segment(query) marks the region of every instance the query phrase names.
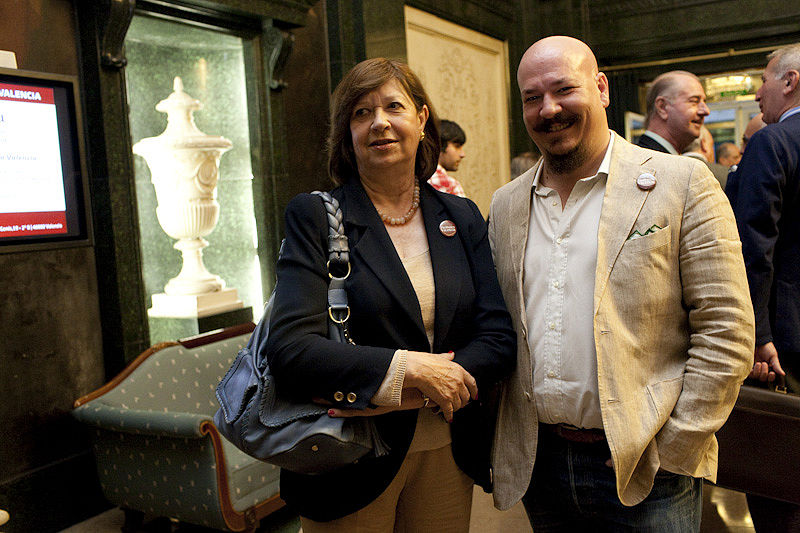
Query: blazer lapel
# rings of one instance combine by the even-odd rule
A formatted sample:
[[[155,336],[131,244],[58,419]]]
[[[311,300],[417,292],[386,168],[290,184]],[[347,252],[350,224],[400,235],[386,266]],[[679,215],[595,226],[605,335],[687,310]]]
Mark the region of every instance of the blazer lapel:
[[[406,313],[417,326],[421,334],[425,336],[420,307],[416,294],[393,244],[375,208],[357,178],[351,178],[343,187],[346,203],[343,208],[346,232],[348,225],[360,227],[360,236],[357,241],[349,243],[351,256],[360,258],[384,287],[399,303],[400,308]]]
[[[651,157],[646,157],[637,162],[629,153],[627,141],[617,135],[612,150],[612,157],[599,224],[598,237],[597,264],[595,278],[594,313],[598,310],[600,300],[616,260],[636,221],[649,192],[640,189],[637,184],[638,175],[646,172],[658,177],[653,169],[643,166]]]
[[[529,172],[515,179],[522,180],[517,190],[520,194],[514,194],[509,203],[509,212],[505,217],[509,222],[508,240],[505,246],[498,248],[504,253],[510,253],[514,271],[515,279],[520,305],[520,316],[523,322],[527,322],[525,311],[523,288],[524,255],[529,231],[533,190],[532,185],[539,168],[542,164],[541,159]]]
[[[444,235],[440,229],[440,224],[446,220],[455,222],[429,186],[425,183],[421,188],[421,197],[420,204],[424,219],[435,283],[435,299],[434,346],[431,350],[452,348],[440,345],[446,337],[458,306],[463,281],[471,277],[471,270],[465,254],[460,233],[468,228],[456,227],[456,234],[450,237]]]

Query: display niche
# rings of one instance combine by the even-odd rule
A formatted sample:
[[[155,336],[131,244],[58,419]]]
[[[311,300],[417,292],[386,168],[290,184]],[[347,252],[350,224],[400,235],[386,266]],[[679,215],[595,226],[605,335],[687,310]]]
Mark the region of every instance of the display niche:
[[[205,239],[211,244],[203,250],[203,260],[208,270],[224,279],[228,286],[236,288],[245,308],[252,308],[258,319],[263,305],[261,273],[257,251],[257,232],[254,212],[250,142],[245,83],[245,68],[242,38],[226,33],[142,15],[135,15],[125,39],[125,51],[127,59],[126,78],[130,130],[133,143],[160,135],[167,127],[167,115],[156,110],[156,105],[172,93],[175,76],[181,78],[184,91],[202,103],[202,109],[194,112],[194,121],[199,131],[230,140],[232,146],[220,159],[217,188],[217,200],[220,206],[218,223]],[[181,271],[181,253],[174,248],[175,240],[165,233],[156,217],[157,197],[145,159],[136,155],[134,162],[135,183],[142,259],[142,272],[148,307],[152,306],[152,296],[164,292],[165,285]],[[176,317],[172,320],[150,316],[151,343],[170,340],[193,333],[189,325],[193,320]]]

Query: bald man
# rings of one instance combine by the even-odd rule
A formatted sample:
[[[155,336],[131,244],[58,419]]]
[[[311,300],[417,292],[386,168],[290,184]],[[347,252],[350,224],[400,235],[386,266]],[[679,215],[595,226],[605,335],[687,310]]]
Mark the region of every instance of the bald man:
[[[711,112],[705,103],[706,97],[703,87],[696,75],[686,71],[671,71],[660,75],[654,80],[646,95],[646,108],[645,131],[638,141],[639,146],[671,154],[681,154],[686,151],[689,144],[699,136],[705,118]]]
[[[738,164],[742,157],[740,149],[737,145],[731,142],[725,142],[719,145],[717,152],[717,163],[729,168]]]
[[[702,478],[715,480],[718,448],[714,435],[729,415],[753,358],[753,315],[735,222],[727,199],[702,162],[635,147],[609,130],[605,110],[609,103],[609,85],[589,47],[574,38],[555,36],[538,41],[526,51],[517,69],[525,126],[543,157],[534,167],[494,193],[488,231],[501,287],[518,335],[517,369],[503,385],[494,444],[493,469],[495,506],[506,510],[522,498],[534,531],[699,531]]]

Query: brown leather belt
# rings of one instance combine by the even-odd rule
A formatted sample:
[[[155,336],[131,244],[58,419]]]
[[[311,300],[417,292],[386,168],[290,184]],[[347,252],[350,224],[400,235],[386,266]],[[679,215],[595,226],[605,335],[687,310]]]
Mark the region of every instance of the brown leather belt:
[[[585,443],[597,443],[606,441],[604,430],[591,428],[590,429],[576,428],[562,424],[546,424],[540,423],[539,427],[544,430],[570,442]]]

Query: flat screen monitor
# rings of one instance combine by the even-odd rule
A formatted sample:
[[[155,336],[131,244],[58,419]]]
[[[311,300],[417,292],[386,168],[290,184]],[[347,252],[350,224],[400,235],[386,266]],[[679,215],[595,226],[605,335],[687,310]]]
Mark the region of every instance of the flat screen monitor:
[[[77,78],[69,76],[0,68],[0,253],[91,244],[91,225]]]

